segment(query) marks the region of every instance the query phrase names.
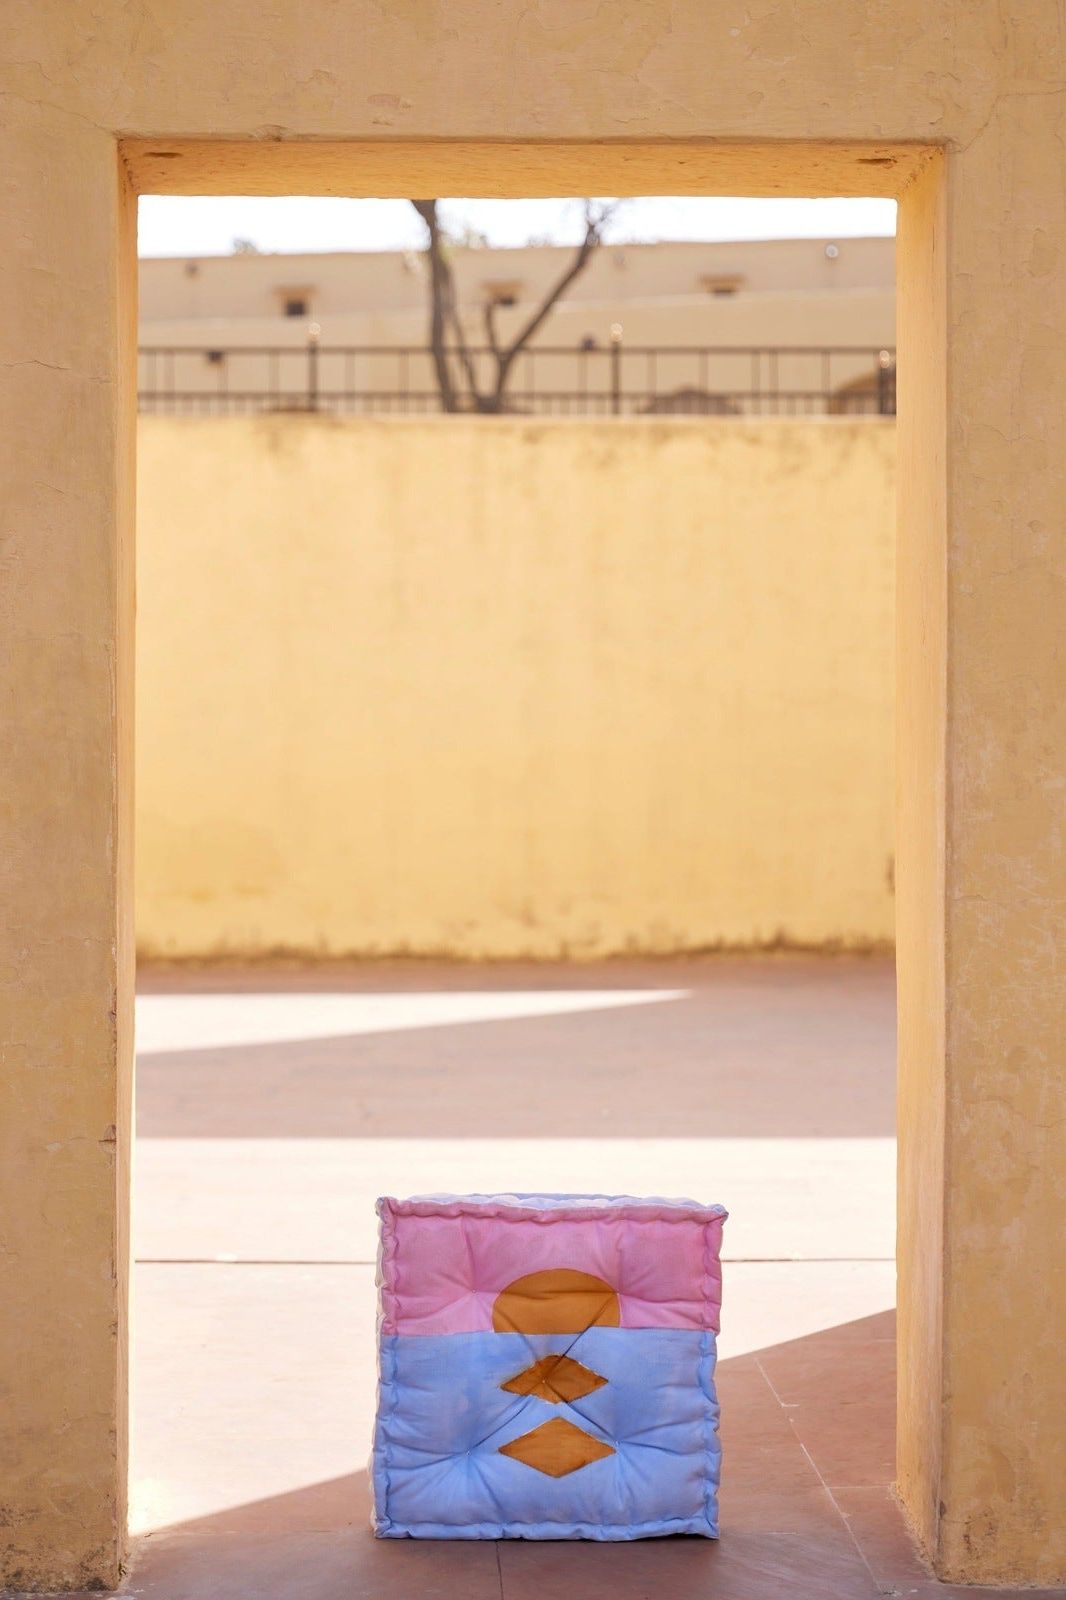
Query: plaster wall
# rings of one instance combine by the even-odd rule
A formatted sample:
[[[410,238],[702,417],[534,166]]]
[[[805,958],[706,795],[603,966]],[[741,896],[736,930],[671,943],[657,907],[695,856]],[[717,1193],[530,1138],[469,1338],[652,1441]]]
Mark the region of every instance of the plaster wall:
[[[3,460],[0,747],[4,751],[0,849],[0,1043],[0,1586],[65,1588],[113,1580],[126,1539],[129,1174],[133,1043],[132,843],[133,437],[121,418],[135,403],[135,199],[107,136],[68,142],[65,127],[16,118],[5,134],[6,169],[0,201],[14,318],[5,319],[0,377],[0,450]],[[32,224],[14,176],[28,161],[47,175],[48,216]],[[80,270],[99,291],[95,315],[83,324],[73,310],[79,293],[69,276],[74,233]]]
[[[1048,1273],[1066,1228],[1064,978],[1056,951],[1066,897],[1062,768],[1066,745],[1061,636],[1066,394],[1066,49],[1061,10],[1040,0],[892,0],[759,0],[738,14],[694,1],[578,7],[566,0],[460,0],[454,5],[169,0],[165,8],[140,0],[14,0],[3,14],[0,284],[0,402],[6,460],[3,747],[8,753],[0,961],[6,1048],[0,1210],[5,1225],[0,1373],[15,1421],[3,1460],[3,1577],[59,1586],[111,1582],[123,1559],[126,1213],[130,1081],[128,917],[132,576],[126,554],[131,528],[133,192],[537,195],[603,193],[892,194],[900,197],[900,373],[911,411],[900,428],[899,630],[901,998],[900,1491],[939,1573],[956,1580],[1054,1582],[1066,1578],[1066,1367],[1061,1360],[1066,1286]]]
[[[875,422],[580,422],[142,418],[139,440],[137,823],[137,934],[142,953],[172,957],[411,953],[471,957],[595,956],[779,943],[863,947],[892,940],[894,424]]]

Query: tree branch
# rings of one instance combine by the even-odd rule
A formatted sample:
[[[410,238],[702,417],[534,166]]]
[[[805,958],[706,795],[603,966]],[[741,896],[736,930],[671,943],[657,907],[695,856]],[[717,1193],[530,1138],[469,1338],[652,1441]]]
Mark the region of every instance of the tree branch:
[[[411,201],[427,229],[430,270],[430,344],[443,410],[453,412],[470,408],[480,412],[500,412],[508,379],[516,358],[537,333],[567,289],[585,269],[618,205],[617,201],[596,207],[591,199],[585,202],[585,234],[569,264],[510,343],[501,343],[497,322],[497,305],[491,298],[484,303],[483,314],[487,344],[496,364],[495,385],[487,395],[479,389],[476,364],[468,346],[460,316],[452,269],[444,248],[446,240],[438,212],[438,199]],[[459,362],[467,388],[458,390],[451,366],[452,354]],[[449,333],[455,348],[449,349]]]
[[[476,369],[467,347],[454,295],[454,283],[449,270],[449,291],[447,314],[453,330],[460,362],[465,373],[472,400],[476,409],[480,409],[482,398],[478,389]]]
[[[466,380],[471,407],[476,410],[485,410],[484,398],[478,388],[476,367],[467,345],[459,313],[453,273],[444,248],[445,236],[440,224],[437,199],[411,201],[428,230],[431,271],[431,347],[444,409],[452,412],[464,410],[452,376],[449,360],[448,331],[452,333],[455,349]]]
[[[448,269],[443,257],[436,199],[411,201],[427,229],[431,282],[430,307],[430,345],[443,411],[452,412],[458,410],[446,346],[446,287]]]
[[[617,208],[617,204],[605,205],[597,210],[588,199],[585,204],[585,235],[573,259],[538,307],[510,344],[502,352],[495,350],[498,368],[496,390],[497,400],[502,396],[513,361],[542,325],[566,290],[585,269],[592,255],[601,242],[604,230]]]
[[[492,353],[498,360],[501,352],[496,329],[496,301],[490,296],[484,303],[483,312],[487,341]]]

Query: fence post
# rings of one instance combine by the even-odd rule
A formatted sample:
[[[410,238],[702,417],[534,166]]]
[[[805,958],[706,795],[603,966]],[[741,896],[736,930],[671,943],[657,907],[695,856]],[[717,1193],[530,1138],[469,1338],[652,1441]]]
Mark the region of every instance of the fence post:
[[[611,360],[610,373],[611,395],[611,413],[618,416],[621,411],[621,355],[623,330],[621,323],[613,323],[610,329],[610,352]]]
[[[314,413],[319,407],[319,383],[318,366],[320,326],[317,322],[311,322],[308,331],[307,356],[307,410]]]

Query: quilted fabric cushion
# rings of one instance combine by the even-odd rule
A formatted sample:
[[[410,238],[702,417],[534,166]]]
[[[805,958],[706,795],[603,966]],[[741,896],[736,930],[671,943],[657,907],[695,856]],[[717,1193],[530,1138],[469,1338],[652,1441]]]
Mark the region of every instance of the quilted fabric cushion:
[[[622,1540],[669,1534],[716,1536],[720,1453],[714,1375],[721,1284],[719,1258],[725,1210],[688,1201],[597,1196],[507,1195],[381,1199],[379,1397],[373,1463],[376,1532],[380,1537],[589,1539]]]

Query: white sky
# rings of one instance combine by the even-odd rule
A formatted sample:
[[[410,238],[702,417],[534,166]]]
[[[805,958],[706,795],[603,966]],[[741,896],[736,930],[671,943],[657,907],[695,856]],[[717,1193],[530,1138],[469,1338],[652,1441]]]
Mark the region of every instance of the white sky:
[[[251,241],[260,251],[289,253],[420,248],[425,234],[408,200],[360,200],[304,197],[145,197],[139,203],[139,247],[142,257],[229,254],[236,239]],[[803,237],[846,237],[894,234],[896,203],[880,199],[778,199],[653,197],[624,201],[607,237],[618,243],[666,239],[711,241]],[[456,199],[445,202],[449,223],[461,229],[465,225],[484,233],[492,246],[576,242],[581,230],[581,201],[548,199],[503,201]]]

